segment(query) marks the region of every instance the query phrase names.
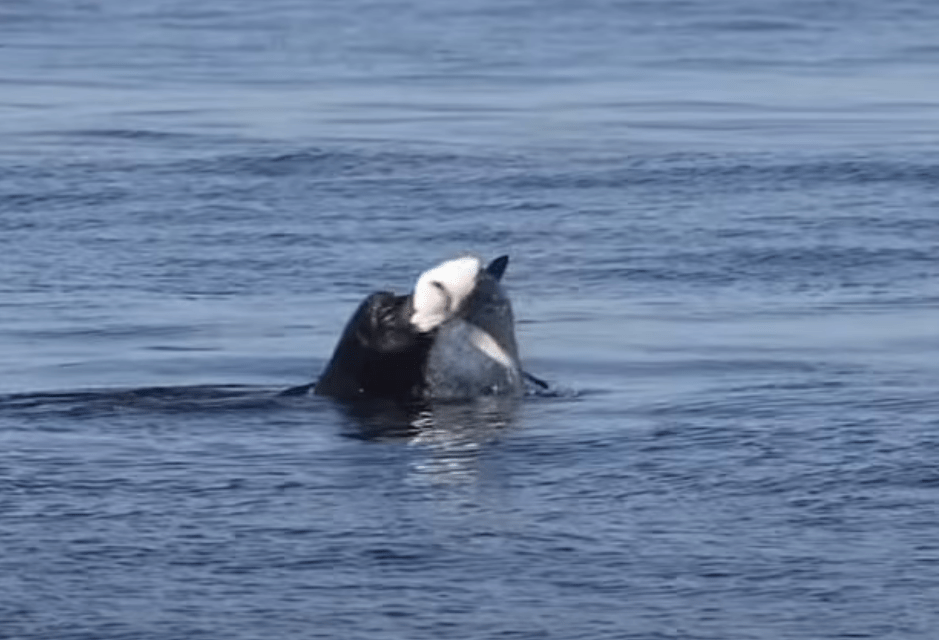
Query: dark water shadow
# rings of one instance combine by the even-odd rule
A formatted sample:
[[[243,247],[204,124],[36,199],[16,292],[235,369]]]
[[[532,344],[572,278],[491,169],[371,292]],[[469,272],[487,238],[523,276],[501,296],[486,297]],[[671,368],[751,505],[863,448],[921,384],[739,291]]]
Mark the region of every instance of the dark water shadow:
[[[140,413],[171,413],[175,414],[240,410],[266,410],[275,409],[281,404],[277,402],[277,389],[267,387],[246,385],[198,385],[194,386],[133,388],[129,389],[100,389],[8,394],[0,396],[0,417],[55,417],[92,418],[115,414]]]
[[[352,401],[326,400],[340,413],[343,436],[367,441],[408,439],[426,435],[428,431],[450,431],[455,433],[470,428],[486,430],[491,427],[502,428],[508,425],[521,403],[531,400],[555,398],[575,398],[579,393],[555,385],[526,373],[523,392],[519,395],[487,395],[466,399],[400,401],[387,399],[359,399]],[[288,389],[280,394],[282,399],[312,398],[313,384]]]
[[[237,412],[322,411],[333,408],[338,411],[343,435],[366,440],[379,440],[411,437],[421,432],[431,416],[439,416],[434,423],[465,422],[471,418],[466,412],[483,411],[480,418],[498,406],[500,411],[518,403],[522,398],[487,398],[464,402],[404,404],[379,400],[340,403],[311,394],[312,385],[290,388],[255,385],[191,385],[158,387],[87,389],[25,393],[0,394],[0,418],[27,417],[44,417],[93,418],[116,414],[181,414]],[[548,387],[536,387],[524,397],[556,397],[563,393]]]
[[[149,428],[155,418],[183,424],[194,417],[199,425],[207,418],[211,424],[237,430],[247,424],[252,430],[267,424],[309,428],[311,433],[326,429],[328,433],[365,443],[408,447],[410,479],[423,485],[442,486],[469,486],[478,482],[491,462],[484,453],[518,427],[521,406],[531,402],[572,399],[577,396],[541,386],[522,396],[485,396],[463,401],[400,403],[376,400],[345,403],[307,393],[285,394],[283,388],[247,385],[202,385],[192,386],[77,390],[0,395],[0,431],[71,431],[118,418],[123,426]]]

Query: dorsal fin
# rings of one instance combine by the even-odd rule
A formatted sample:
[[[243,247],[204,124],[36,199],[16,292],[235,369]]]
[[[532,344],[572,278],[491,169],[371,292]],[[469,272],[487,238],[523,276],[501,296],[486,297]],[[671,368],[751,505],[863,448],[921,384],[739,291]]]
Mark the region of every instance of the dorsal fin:
[[[497,280],[501,280],[502,277],[508,265],[509,259],[509,255],[503,255],[493,260],[486,268],[487,273]]]

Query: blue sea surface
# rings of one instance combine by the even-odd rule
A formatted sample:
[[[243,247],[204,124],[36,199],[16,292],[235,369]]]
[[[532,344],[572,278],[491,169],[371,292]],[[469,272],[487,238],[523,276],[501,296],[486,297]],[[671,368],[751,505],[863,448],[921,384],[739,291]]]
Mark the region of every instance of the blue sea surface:
[[[939,4],[926,0],[597,0],[335,1],[29,0],[0,5],[0,636],[3,640],[538,639],[578,640],[933,639],[939,626]],[[507,275],[525,368],[550,382],[553,391],[520,399],[439,404],[416,416],[373,413],[279,391],[315,379],[357,302],[375,289],[409,291],[421,270],[464,251],[512,257]]]

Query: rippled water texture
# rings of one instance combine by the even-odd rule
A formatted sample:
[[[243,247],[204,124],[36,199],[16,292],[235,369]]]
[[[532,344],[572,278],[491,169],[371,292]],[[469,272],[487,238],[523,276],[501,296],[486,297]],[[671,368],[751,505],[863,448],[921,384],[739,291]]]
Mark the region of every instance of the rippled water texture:
[[[32,2],[0,5],[0,637],[21,640],[384,638],[678,639],[933,638],[939,623],[939,470],[938,275],[939,5],[925,1],[462,2]],[[316,377],[357,302],[375,289],[409,290],[421,270],[466,250],[513,257],[504,281],[514,301],[521,358],[551,389],[523,397],[414,407],[342,406],[322,398],[279,395]]]

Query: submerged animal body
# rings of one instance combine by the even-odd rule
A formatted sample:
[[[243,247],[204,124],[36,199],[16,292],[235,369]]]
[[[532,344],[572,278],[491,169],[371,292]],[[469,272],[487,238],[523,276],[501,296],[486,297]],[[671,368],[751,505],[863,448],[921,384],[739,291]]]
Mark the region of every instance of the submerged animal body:
[[[421,274],[411,295],[399,296],[389,292],[373,293],[363,301],[348,322],[330,360],[314,388],[316,394],[346,400],[377,398],[399,400],[460,399],[486,394],[517,394],[523,389],[511,304],[500,283],[509,259],[504,255],[483,268],[481,261],[472,255],[444,262]]]

